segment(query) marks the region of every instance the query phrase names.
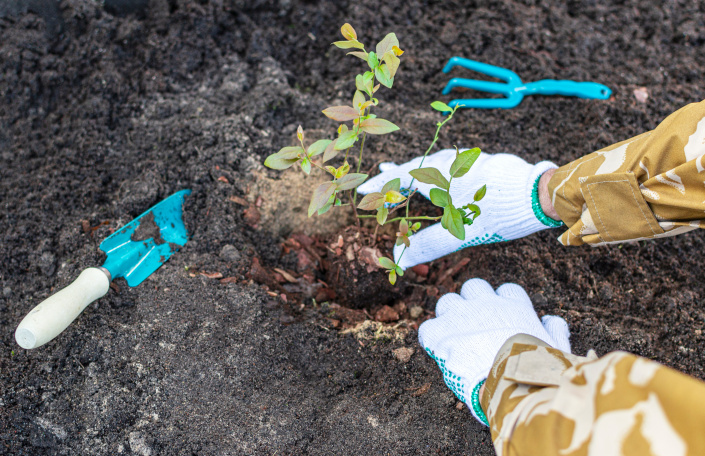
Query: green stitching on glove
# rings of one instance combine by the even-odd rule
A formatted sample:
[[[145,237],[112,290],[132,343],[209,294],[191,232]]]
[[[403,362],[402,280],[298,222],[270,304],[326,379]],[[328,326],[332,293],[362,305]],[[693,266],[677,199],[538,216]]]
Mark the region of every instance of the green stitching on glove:
[[[491,235],[487,233],[481,237],[476,237],[463,244],[460,248],[455,251],[461,250],[467,247],[474,246],[496,243],[501,242],[506,242],[506,239],[499,235],[495,233]]]
[[[426,351],[431,358],[437,363],[443,374],[443,377],[446,384],[448,386],[458,399],[467,404],[467,402],[462,392],[464,391],[464,385],[461,378],[453,373],[445,367],[445,360],[435,356],[429,348],[425,348]]]

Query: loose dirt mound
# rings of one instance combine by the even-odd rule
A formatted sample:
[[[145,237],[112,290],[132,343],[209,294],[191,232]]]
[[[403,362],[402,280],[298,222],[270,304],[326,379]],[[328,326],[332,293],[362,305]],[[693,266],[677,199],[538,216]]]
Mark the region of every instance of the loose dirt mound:
[[[345,230],[339,253],[323,232],[308,251],[298,223],[270,225],[272,214],[287,209],[265,190],[286,176],[262,168],[264,157],[289,143],[299,122],[308,130],[331,131],[336,126],[317,112],[350,98],[359,63],[330,46],[343,22],[353,23],[362,41],[371,44],[393,30],[406,50],[393,92],[383,92],[380,114],[400,125],[402,131],[371,143],[370,163],[391,159],[400,163],[424,151],[438,117],[428,109],[449,77],[439,72],[449,57],[459,55],[513,69],[526,81],[548,78],[600,81],[614,90],[608,102],[556,97],[528,97],[514,110],[464,111],[442,136],[440,145],[477,146],[488,152],[512,152],[532,162],[548,158],[560,164],[653,127],[671,111],[702,98],[704,7],[638,2],[604,6],[591,1],[388,2],[117,0],[98,1],[8,2],[0,10],[0,387],[0,454],[191,455],[264,454],[493,454],[488,434],[457,403],[434,364],[417,346],[415,324],[431,315],[437,298],[471,277],[482,277],[497,286],[510,280],[525,286],[540,314],[559,314],[570,322],[575,352],[629,350],[704,379],[705,282],[701,268],[702,232],[659,241],[603,248],[562,248],[555,241],[558,232],[544,232],[520,241],[475,248],[470,263],[464,251],[430,264],[430,270],[408,275],[400,292],[357,294],[355,274],[346,268],[351,291],[335,285],[315,261],[321,247],[332,265],[363,247]],[[171,193],[192,188],[184,213],[192,238],[177,255],[138,288],[117,280],[113,291],[91,307],[58,339],[35,351],[23,351],[13,342],[14,327],[34,305],[104,258],[96,247],[110,233]],[[632,92],[645,86],[650,98],[642,104]]]

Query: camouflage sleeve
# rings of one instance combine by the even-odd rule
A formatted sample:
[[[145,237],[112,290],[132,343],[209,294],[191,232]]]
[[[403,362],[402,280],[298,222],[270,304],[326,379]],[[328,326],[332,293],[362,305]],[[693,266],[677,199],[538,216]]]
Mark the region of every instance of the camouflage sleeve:
[[[705,383],[649,360],[622,352],[614,352],[598,359],[594,356],[586,358],[574,356],[549,347],[537,339],[522,334],[511,338],[499,352],[487,381],[481,404],[489,420],[493,442],[498,456],[561,455],[681,456],[705,454]]]
[[[554,207],[568,228],[558,239],[563,245],[602,244],[671,236],[705,226],[705,163],[702,158],[705,153],[705,100],[684,107],[669,116],[654,130],[594,152],[559,168],[549,182],[548,186]]]

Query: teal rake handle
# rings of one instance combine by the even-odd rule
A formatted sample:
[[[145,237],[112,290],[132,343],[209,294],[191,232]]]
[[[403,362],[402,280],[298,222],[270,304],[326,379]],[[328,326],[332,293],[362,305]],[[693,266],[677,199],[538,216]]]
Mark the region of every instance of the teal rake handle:
[[[604,85],[593,82],[578,82],[570,80],[559,80],[545,79],[520,86],[515,88],[516,91],[528,95],[534,94],[570,96],[587,99],[608,99],[611,94],[611,90]]]
[[[442,71],[448,74],[456,65],[502,80],[506,82],[496,82],[459,78],[452,78],[443,90],[442,94],[447,95],[456,87],[460,87],[484,92],[502,94],[507,98],[469,99],[458,99],[450,101],[449,106],[461,105],[466,108],[482,108],[486,109],[501,108],[508,109],[517,106],[522,100],[524,96],[534,94],[571,96],[590,99],[608,99],[611,95],[611,91],[607,86],[593,82],[578,82],[570,80],[555,80],[547,79],[529,83],[523,83],[517,74],[510,70],[492,65],[459,57],[452,57]]]

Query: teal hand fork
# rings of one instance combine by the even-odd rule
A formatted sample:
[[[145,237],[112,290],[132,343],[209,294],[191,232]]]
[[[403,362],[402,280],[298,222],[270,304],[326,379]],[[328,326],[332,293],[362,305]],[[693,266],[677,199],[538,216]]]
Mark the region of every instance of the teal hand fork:
[[[454,67],[458,66],[469,69],[506,82],[496,82],[458,78],[451,79],[443,90],[445,96],[457,87],[505,95],[505,98],[476,99],[454,99],[449,104],[450,108],[459,105],[465,108],[495,109],[496,108],[509,109],[517,106],[526,95],[554,95],[571,96],[589,99],[608,99],[612,92],[607,86],[593,82],[577,82],[570,80],[558,80],[546,79],[528,83],[523,83],[518,75],[511,70],[480,62],[460,57],[452,57],[443,69],[443,73],[449,73]]]

